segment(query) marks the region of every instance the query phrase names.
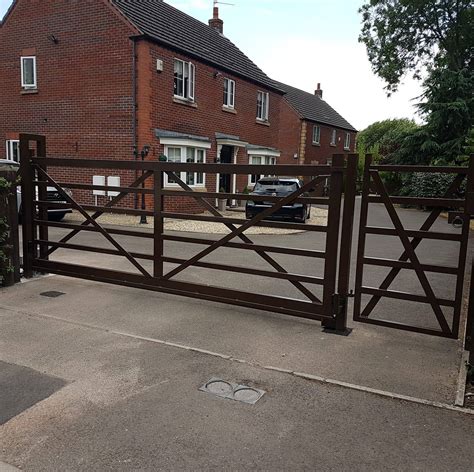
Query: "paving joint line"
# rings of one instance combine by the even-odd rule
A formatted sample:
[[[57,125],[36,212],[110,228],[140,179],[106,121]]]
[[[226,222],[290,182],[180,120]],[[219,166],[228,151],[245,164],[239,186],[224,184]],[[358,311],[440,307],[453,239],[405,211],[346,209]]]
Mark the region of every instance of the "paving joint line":
[[[435,401],[424,399],[359,385],[298,371],[272,366],[237,358],[233,356],[220,353],[178,343],[137,335],[78,321],[68,320],[60,317],[38,313],[31,313],[20,310],[13,307],[4,306],[0,306],[0,309],[29,317],[33,317],[56,321],[93,330],[137,340],[143,341],[207,355],[229,361],[247,365],[247,366],[271,371],[291,375],[298,378],[320,383],[372,394],[377,396],[436,408],[474,416],[474,409],[466,408]]]

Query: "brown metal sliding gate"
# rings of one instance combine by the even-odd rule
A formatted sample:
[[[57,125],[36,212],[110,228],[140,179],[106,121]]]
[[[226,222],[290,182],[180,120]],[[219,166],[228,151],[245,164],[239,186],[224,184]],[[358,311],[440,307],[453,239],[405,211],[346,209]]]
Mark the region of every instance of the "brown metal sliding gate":
[[[360,220],[355,290],[354,320],[361,322],[450,338],[458,339],[463,298],[463,288],[470,223],[470,215],[474,215],[474,160],[472,156],[469,167],[401,166],[385,165],[373,165],[371,156],[367,156],[364,173]],[[453,175],[453,179],[443,198],[429,198],[395,197],[389,195],[381,176],[381,172],[411,174],[415,173],[448,174]],[[417,325],[395,319],[380,318],[380,313],[373,312],[382,298],[388,298],[424,304],[429,306],[437,326]],[[447,266],[421,262],[416,250],[423,242],[430,240],[453,242],[459,245],[458,258]],[[382,236],[389,247],[394,236],[401,242],[404,251],[397,260],[371,256],[367,256],[366,240],[368,235]],[[431,209],[420,229],[406,229],[394,205],[396,204],[430,208]],[[427,274],[441,274],[455,277],[455,299],[445,299],[436,295]],[[424,294],[395,290],[391,289],[392,284],[401,274],[401,270],[408,270],[415,272],[418,281]],[[393,227],[369,226],[368,221],[370,204],[383,204]],[[376,266],[390,269],[377,288],[364,285],[365,266]],[[432,228],[445,208],[455,209],[454,222],[459,231],[439,231]],[[403,307],[399,307],[398,319],[403,313]],[[363,304],[363,296],[368,300]]]
[[[346,325],[346,303],[349,282],[350,253],[354,207],[357,157],[351,154],[346,167],[344,155],[335,155],[331,166],[278,166],[121,161],[47,158],[44,136],[20,135],[20,142],[23,206],[24,275],[29,278],[35,272],[46,272],[157,291],[272,311],[300,317],[321,320],[326,328],[344,332]],[[186,172],[201,173],[209,176],[218,173],[249,175],[302,175],[306,182],[303,187],[285,197],[206,192],[196,192],[180,178]],[[298,298],[269,295],[177,280],[177,276],[190,267],[194,267],[259,276],[288,281],[300,293]],[[254,226],[261,226],[303,230],[325,234],[324,250],[302,249],[256,244],[244,232]],[[60,168],[64,170],[77,169],[111,169],[143,174],[127,187],[110,187],[58,181],[53,175],[63,175],[54,171]],[[52,260],[50,256],[59,248],[125,257],[134,266],[136,273],[80,265]],[[164,234],[164,218],[217,222],[226,226],[230,233],[216,240]],[[328,207],[328,223],[323,225],[268,221],[267,218],[284,206],[294,203],[316,204]],[[222,216],[213,205],[216,198],[222,198],[271,202],[268,208],[248,221]],[[223,247],[253,252],[274,270],[228,265],[203,260],[206,256]],[[154,216],[153,233],[105,227],[96,221],[104,213],[121,213]],[[59,193],[85,220],[80,224],[48,222],[47,209],[55,205],[47,201],[46,192],[48,186],[55,187]],[[324,260],[324,270],[320,276],[289,273],[272,254],[279,254]],[[119,194],[104,206],[83,205],[66,191],[64,187],[83,190],[113,190]],[[167,196],[193,198],[211,215],[192,215],[168,212],[164,207],[164,200]],[[203,246],[202,250],[188,259],[166,257],[164,249],[165,240]],[[112,245],[113,249],[73,244],[68,241],[81,232],[98,232]],[[153,240],[153,253],[128,252],[115,236],[127,236]],[[129,194],[145,194],[153,206],[153,211],[116,207]],[[308,197],[306,193],[329,182],[329,197]],[[50,240],[48,232],[49,227],[63,228],[71,231],[58,241]],[[182,188],[180,193],[163,188],[165,173]],[[29,148],[31,140],[37,143],[37,158],[31,158]],[[322,295],[318,296],[309,287],[322,286]],[[346,188],[343,211],[341,213],[344,179]],[[141,261],[152,261],[152,268],[147,267]]]

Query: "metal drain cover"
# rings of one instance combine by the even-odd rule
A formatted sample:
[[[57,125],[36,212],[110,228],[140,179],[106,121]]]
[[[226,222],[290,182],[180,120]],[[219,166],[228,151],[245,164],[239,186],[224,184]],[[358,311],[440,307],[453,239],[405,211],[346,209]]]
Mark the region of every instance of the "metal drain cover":
[[[65,295],[65,293],[64,292],[54,291],[49,291],[41,293],[40,292],[40,296],[42,296],[50,298],[56,298]]]
[[[198,390],[221,397],[253,405],[265,394],[265,391],[251,387],[230,382],[217,378],[212,378]]]

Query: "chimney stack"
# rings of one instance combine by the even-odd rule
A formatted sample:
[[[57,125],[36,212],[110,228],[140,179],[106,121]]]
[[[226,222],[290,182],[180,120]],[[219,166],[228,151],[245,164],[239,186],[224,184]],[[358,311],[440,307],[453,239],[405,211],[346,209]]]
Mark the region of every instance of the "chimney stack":
[[[319,82],[317,85],[317,89],[315,91],[315,95],[319,96],[322,100],[323,94],[323,90],[321,89],[321,85]]]
[[[219,18],[219,10],[217,6],[214,6],[213,11],[213,18],[209,20],[209,26],[213,28],[221,34],[223,34],[223,22],[224,21]]]

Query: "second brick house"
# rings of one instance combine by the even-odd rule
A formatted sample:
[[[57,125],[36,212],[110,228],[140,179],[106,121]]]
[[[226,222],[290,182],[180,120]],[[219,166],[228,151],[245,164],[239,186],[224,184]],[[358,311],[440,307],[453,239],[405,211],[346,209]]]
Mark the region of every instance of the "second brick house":
[[[216,8],[208,26],[160,0],[99,0],[83,2],[72,0],[42,0],[40,10],[36,0],[15,0],[0,27],[0,143],[0,156],[14,159],[18,152],[18,133],[25,132],[47,135],[49,156],[92,158],[137,159],[142,149],[149,148],[147,159],[157,159],[164,153],[171,161],[190,162],[219,162],[261,164],[292,163],[314,161],[303,139],[312,123],[321,125],[320,154],[322,161],[337,150],[342,134],[336,135],[336,146],[326,149],[323,145],[326,126],[336,126],[339,133],[350,131],[352,144],[354,129],[344,121],[331,122],[338,114],[332,114],[329,121],[299,110],[292,98],[296,90],[272,80],[223,34],[223,23]],[[241,191],[254,183],[259,176],[202,175],[193,173],[180,176],[194,189]],[[168,198],[167,207],[196,211],[201,209],[192,199]],[[91,183],[94,172],[83,171],[61,176],[61,180]],[[124,186],[130,184],[134,177],[126,172],[114,172]],[[87,203],[93,202],[93,195],[77,191],[78,198]],[[166,187],[179,189],[175,182],[166,179]],[[308,107],[326,103],[321,100]]]

